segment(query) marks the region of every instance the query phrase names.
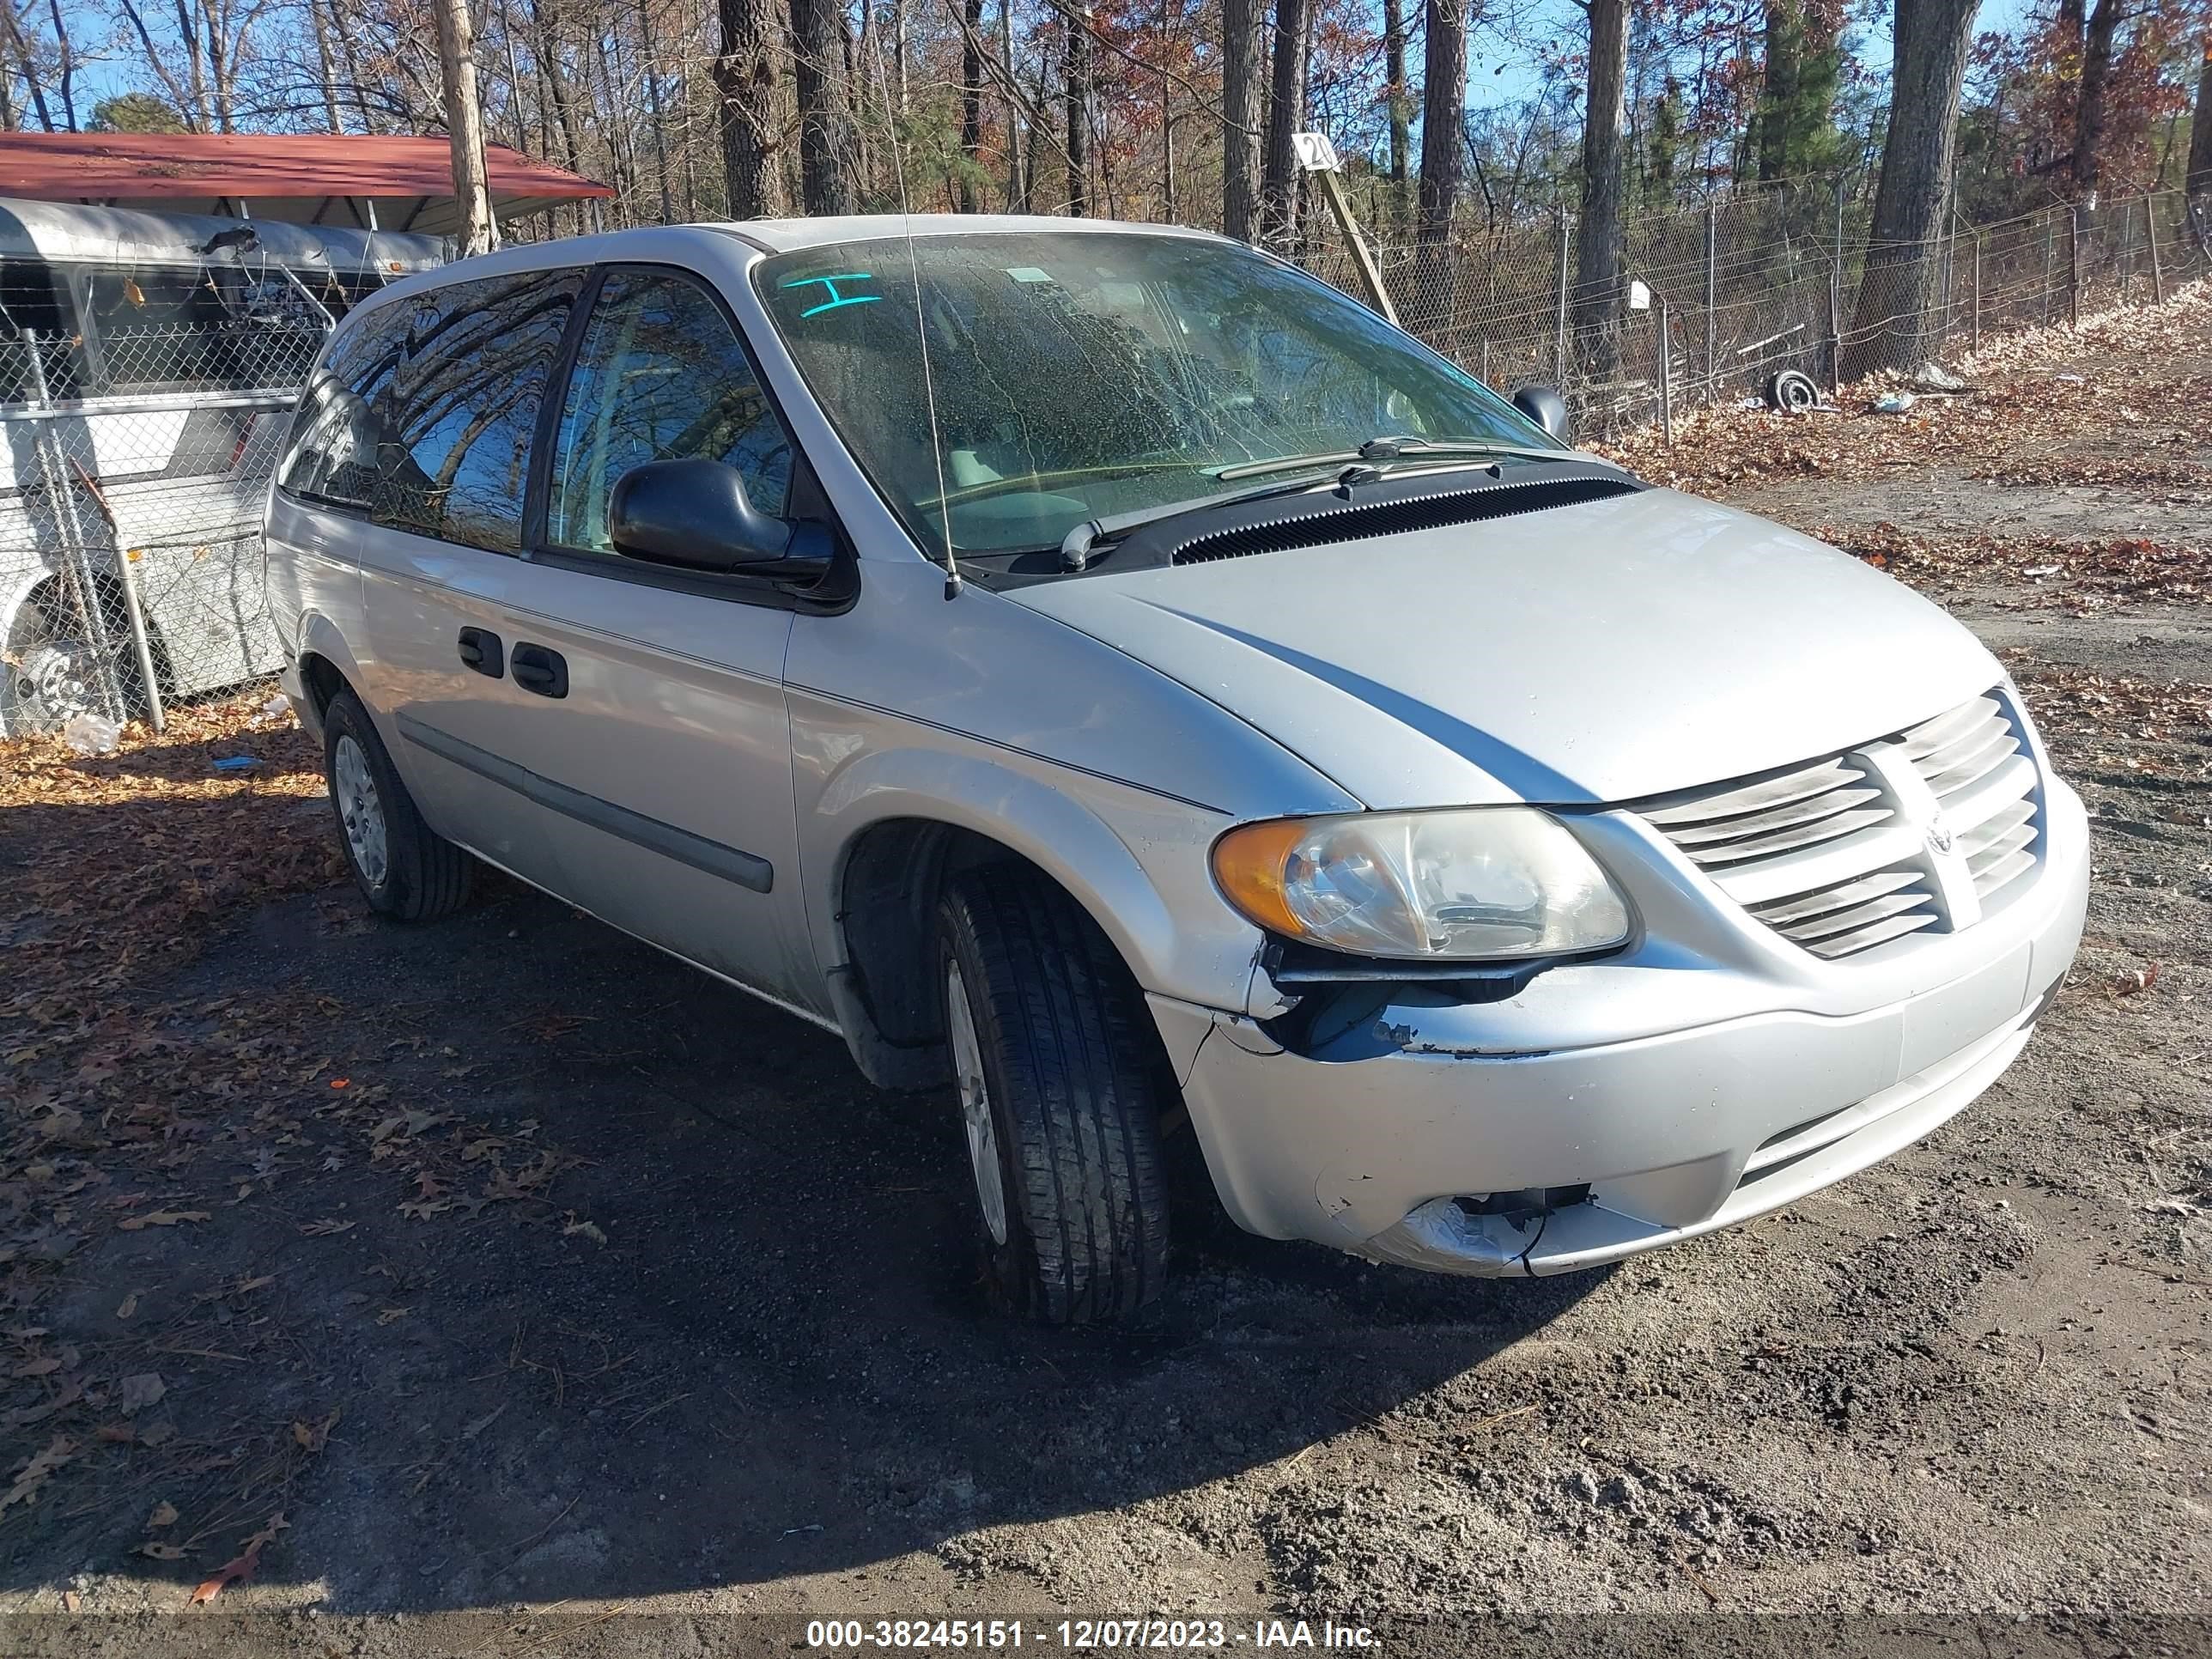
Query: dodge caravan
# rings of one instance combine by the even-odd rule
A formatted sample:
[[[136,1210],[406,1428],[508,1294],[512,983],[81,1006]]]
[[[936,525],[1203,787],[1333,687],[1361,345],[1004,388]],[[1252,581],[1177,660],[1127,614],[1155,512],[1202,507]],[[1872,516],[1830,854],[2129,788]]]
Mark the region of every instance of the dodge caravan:
[[[1359,305],[1286,264],[1215,236],[1150,227],[981,216],[830,219],[648,229],[511,250],[396,284],[343,319],[300,403],[268,512],[269,580],[293,698],[321,739],[344,854],[374,909],[422,921],[461,904],[480,860],[841,1036],[873,1083],[943,1094],[965,1128],[977,1243],[1005,1298],[1051,1322],[1112,1319],[1156,1294],[1169,1235],[1163,1139],[1192,1134],[1223,1206],[1246,1229],[1447,1273],[1542,1275],[1612,1261],[1785,1206],[1923,1137],[1989,1087],[2021,1052],[2076,950],[2087,879],[2085,818],[2001,666],[1944,612],[1843,552],[1587,456]]]

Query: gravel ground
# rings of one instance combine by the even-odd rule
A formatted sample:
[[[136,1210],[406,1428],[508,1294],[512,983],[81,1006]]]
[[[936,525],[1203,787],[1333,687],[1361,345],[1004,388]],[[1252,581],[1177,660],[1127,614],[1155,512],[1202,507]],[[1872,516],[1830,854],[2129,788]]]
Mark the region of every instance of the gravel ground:
[[[2094,817],[2097,877],[2081,965],[2022,1061],[1972,1109],[1892,1162],[1760,1222],[1607,1272],[1541,1283],[1438,1280],[1203,1225],[1187,1231],[1158,1319],[1136,1334],[1041,1334],[989,1316],[961,1243],[963,1175],[950,1103],[874,1097],[834,1042],[546,900],[501,884],[457,921],[424,931],[374,925],[313,854],[266,886],[216,890],[175,949],[128,952],[90,998],[17,996],[0,1031],[18,1110],[40,1127],[6,1164],[9,1492],[0,1504],[0,1647],[32,1653],[793,1652],[810,1618],[1221,1617],[1232,1639],[1268,1620],[1376,1623],[1396,1651],[1472,1652],[1504,1619],[1521,1647],[1747,1650],[2191,1651],[2204,1646],[2212,1550],[2212,616],[2200,599],[2089,593],[2069,574],[1989,580],[1968,564],[1929,583],[2006,654]],[[1959,453],[1869,477],[1750,477],[1726,493],[1843,541],[1990,532],[2207,547],[2212,447],[2154,412],[2212,407],[2203,304],[2154,347],[2057,340],[2005,365],[2008,386],[2065,373],[2123,379],[2168,471],[2149,484],[2068,483],[2069,434],[1996,430],[1995,454],[2048,464],[2049,483],[1986,483]],[[228,728],[172,748],[179,775],[246,744],[273,762],[251,795],[163,797],[165,834],[307,848],[328,832],[297,738]],[[27,870],[111,806],[58,798],[0,813],[0,868]],[[242,1558],[257,1569],[189,1610],[192,1587]],[[49,936],[10,906],[16,950]]]

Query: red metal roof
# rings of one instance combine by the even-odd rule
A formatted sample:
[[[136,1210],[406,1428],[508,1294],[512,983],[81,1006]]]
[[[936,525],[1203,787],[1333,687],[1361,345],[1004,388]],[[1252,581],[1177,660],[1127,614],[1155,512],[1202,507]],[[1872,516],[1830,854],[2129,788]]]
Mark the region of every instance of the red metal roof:
[[[253,216],[298,222],[327,220],[324,209],[343,201],[375,201],[382,228],[444,232],[453,228],[450,148],[445,137],[337,135],[246,135],[0,132],[0,196],[210,212],[222,201],[244,202]],[[487,145],[488,168],[495,208],[503,218],[543,210],[559,203],[611,197],[611,187],[502,146]]]

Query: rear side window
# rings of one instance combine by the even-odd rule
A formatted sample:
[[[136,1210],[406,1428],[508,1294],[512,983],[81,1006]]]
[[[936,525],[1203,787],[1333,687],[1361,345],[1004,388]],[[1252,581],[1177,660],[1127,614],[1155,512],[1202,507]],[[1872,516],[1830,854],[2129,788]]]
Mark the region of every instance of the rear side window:
[[[721,461],[741,473],[752,506],[772,517],[784,515],[792,469],[792,451],[728,318],[714,298],[690,280],[659,272],[616,270],[604,282],[579,349],[555,441],[546,538],[556,546],[611,552],[606,509],[614,483],[630,468],[653,460],[703,458]]]
[[[545,391],[581,280],[574,270],[480,279],[443,286],[396,308],[406,318],[408,337],[383,450],[371,515],[380,524],[496,552],[519,551],[532,440]]]
[[[410,313],[404,305],[374,313],[338,343],[309,380],[295,416],[279,484],[292,494],[331,506],[366,513],[374,498],[379,457],[391,408],[391,392],[404,347]]]

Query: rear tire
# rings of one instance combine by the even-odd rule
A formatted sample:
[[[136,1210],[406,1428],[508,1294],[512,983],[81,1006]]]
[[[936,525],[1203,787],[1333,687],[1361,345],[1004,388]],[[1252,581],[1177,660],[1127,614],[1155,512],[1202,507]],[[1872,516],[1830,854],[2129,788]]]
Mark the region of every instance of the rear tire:
[[[1106,936],[1067,895],[1035,870],[1003,863],[964,872],[950,883],[939,905],[939,981],[945,1000],[947,1036],[975,1176],[978,1235],[992,1287],[1008,1305],[1052,1325],[1103,1323],[1129,1317],[1157,1297],[1163,1283],[1169,1230],[1167,1187],[1157,1136],[1163,1101],[1158,1043],[1137,986]]]
[[[428,829],[401,781],[366,711],[351,690],[340,690],[324,713],[325,775],[346,861],[370,907],[379,914],[408,922],[434,920],[459,908],[467,900],[476,862],[467,853]]]

